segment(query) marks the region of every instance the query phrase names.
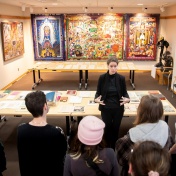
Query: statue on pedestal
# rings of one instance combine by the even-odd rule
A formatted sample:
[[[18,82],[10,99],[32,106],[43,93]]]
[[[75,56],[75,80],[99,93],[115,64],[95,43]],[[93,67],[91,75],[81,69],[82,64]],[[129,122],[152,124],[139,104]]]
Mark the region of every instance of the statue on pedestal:
[[[164,37],[161,37],[157,44],[157,46],[161,49],[160,54],[159,63],[158,63],[154,66],[158,67],[162,67],[163,65],[162,61],[163,57],[164,46],[165,48],[166,46],[166,52],[168,47],[169,45],[169,44],[165,39],[164,41]]]

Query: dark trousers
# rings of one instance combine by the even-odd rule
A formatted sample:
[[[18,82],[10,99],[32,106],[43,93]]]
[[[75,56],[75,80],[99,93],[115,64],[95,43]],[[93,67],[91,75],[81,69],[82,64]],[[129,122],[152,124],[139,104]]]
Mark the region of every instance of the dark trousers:
[[[115,144],[118,138],[118,135],[121,122],[123,115],[123,113],[124,111],[122,107],[121,108],[117,108],[109,109],[104,108],[101,112],[101,116],[103,121],[104,121],[105,125],[104,137],[107,144],[107,147],[111,147],[111,148],[115,149]]]

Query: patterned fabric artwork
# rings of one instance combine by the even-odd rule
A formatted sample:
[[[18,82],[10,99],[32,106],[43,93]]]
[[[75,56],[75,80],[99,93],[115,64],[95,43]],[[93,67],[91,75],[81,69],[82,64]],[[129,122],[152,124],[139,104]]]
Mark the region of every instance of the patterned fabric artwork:
[[[65,60],[64,33],[64,28],[63,30],[64,24],[64,20],[63,15],[49,15],[51,16],[36,15],[32,14],[31,16],[32,24],[33,39],[34,47],[34,52],[35,60],[50,60],[48,61],[54,60],[56,61],[61,60]]]
[[[21,22],[1,22],[1,26],[2,40],[3,53],[4,61],[6,61],[17,57],[23,54],[24,52],[24,44],[23,27],[23,23]]]
[[[78,15],[68,15],[66,16],[67,38],[67,58],[70,60],[78,59],[93,60],[105,60],[111,55],[115,55],[120,59],[122,59],[123,51],[123,16],[116,14],[91,14],[91,15],[80,14]]]
[[[125,36],[126,40],[125,51],[124,59],[131,60],[156,60],[156,48],[158,32],[159,19],[159,15],[158,14],[154,15],[150,15],[146,16],[146,14],[127,14],[125,18],[126,19],[125,34],[128,34]]]

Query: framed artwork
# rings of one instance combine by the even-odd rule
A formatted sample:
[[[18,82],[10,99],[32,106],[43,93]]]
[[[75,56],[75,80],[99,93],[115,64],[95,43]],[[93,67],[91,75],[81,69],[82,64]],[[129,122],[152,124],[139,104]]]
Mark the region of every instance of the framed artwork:
[[[23,54],[24,52],[24,44],[23,27],[23,23],[21,22],[1,22],[1,26],[2,42],[3,55],[4,61],[8,61],[9,60],[17,57]]]
[[[37,62],[39,60],[43,60],[56,61],[65,60],[65,53],[64,34],[64,16],[62,15],[51,15],[47,16],[45,15],[39,15],[31,14],[32,26],[33,39],[34,51],[34,58]]]
[[[157,48],[156,50],[157,45],[158,37],[159,15],[160,14],[126,14],[125,17],[125,30],[124,34],[126,34],[125,37],[125,44],[124,48],[125,52],[124,55],[124,59],[129,60],[156,60],[156,54]]]
[[[123,53],[123,20],[123,16],[119,14],[79,14],[75,15],[71,14],[66,16],[66,20],[67,48],[67,59],[70,60],[75,60],[79,59],[88,60],[106,60],[109,56],[114,55],[118,57],[120,59],[122,59]]]

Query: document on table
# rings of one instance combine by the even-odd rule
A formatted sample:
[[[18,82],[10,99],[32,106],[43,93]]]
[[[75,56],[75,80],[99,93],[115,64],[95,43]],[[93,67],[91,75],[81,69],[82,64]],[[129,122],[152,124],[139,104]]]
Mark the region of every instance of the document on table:
[[[80,97],[91,97],[91,92],[87,91],[80,91],[79,94]]]
[[[82,101],[82,97],[78,96],[70,96],[69,99],[69,103],[81,103]]]
[[[74,110],[74,106],[70,106],[66,105],[64,106],[60,106],[59,108],[59,112],[67,113],[68,112],[73,112]]]

